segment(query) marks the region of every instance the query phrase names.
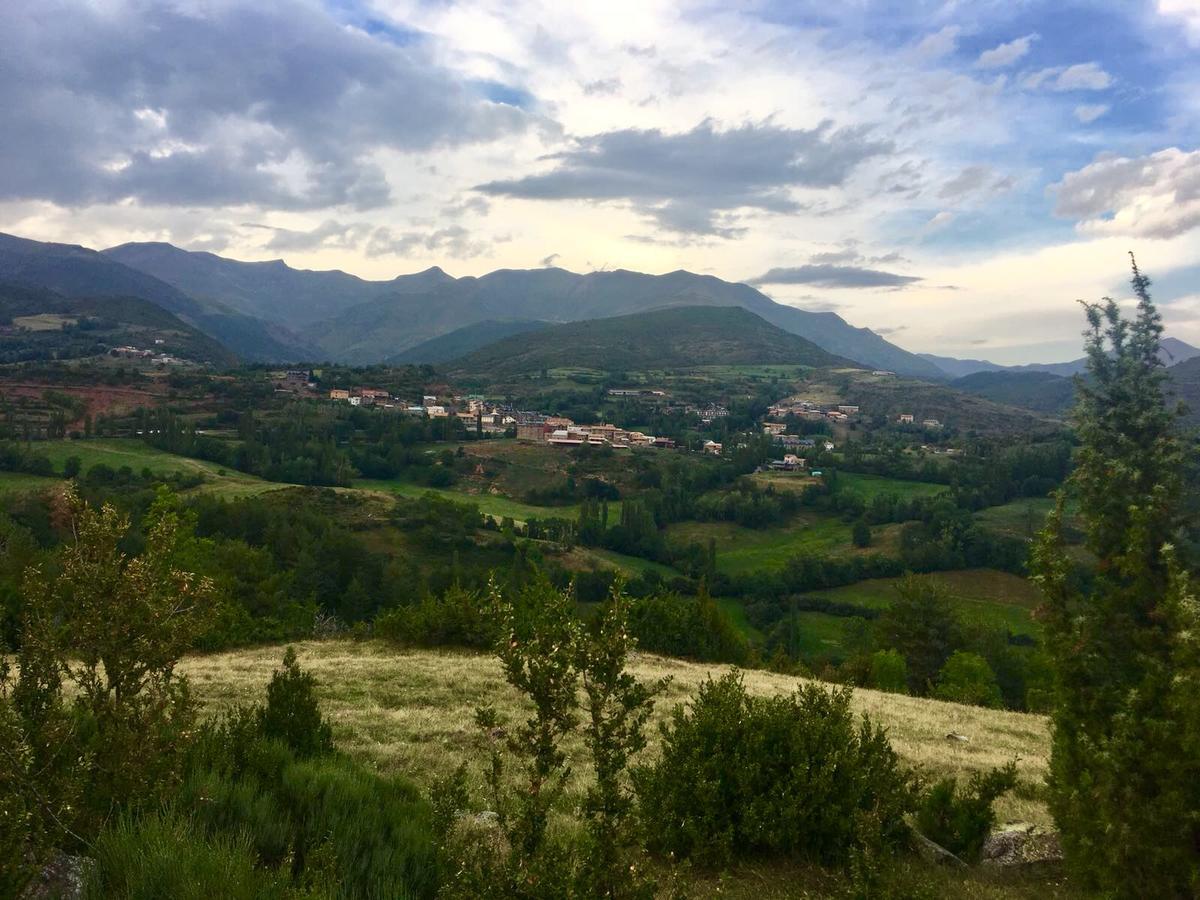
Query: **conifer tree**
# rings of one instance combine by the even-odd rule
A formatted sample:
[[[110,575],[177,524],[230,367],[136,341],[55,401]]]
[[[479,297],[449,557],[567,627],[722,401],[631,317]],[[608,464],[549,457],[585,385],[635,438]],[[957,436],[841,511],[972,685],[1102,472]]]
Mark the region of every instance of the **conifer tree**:
[[[1069,867],[1090,886],[1114,896],[1163,897],[1195,896],[1200,884],[1200,759],[1197,749],[1196,603],[1171,547],[1181,521],[1185,445],[1179,430],[1179,411],[1168,404],[1164,389],[1165,375],[1158,355],[1162,326],[1149,294],[1149,280],[1133,265],[1132,285],[1139,302],[1134,320],[1123,319],[1115,300],[1086,305],[1088,379],[1078,381],[1075,425],[1079,443],[1076,468],[1034,550],[1033,571],[1046,599],[1042,611],[1048,650],[1055,667],[1057,693],[1049,783],[1051,810],[1061,831]],[[1062,527],[1066,499],[1076,503],[1093,563],[1077,573],[1066,550]]]

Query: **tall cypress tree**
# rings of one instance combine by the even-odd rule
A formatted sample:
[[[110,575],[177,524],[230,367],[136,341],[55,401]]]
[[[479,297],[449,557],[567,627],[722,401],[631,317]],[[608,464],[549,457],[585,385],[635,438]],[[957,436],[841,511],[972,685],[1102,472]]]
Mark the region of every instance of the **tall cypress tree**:
[[[1051,810],[1059,826],[1070,869],[1087,884],[1117,897],[1194,897],[1200,884],[1200,756],[1197,752],[1197,609],[1185,575],[1179,571],[1171,545],[1182,523],[1185,460],[1189,451],[1179,427],[1179,410],[1168,404],[1158,349],[1163,326],[1149,295],[1149,280],[1133,264],[1132,287],[1138,300],[1136,317],[1126,321],[1113,300],[1086,305],[1088,378],[1079,380],[1074,423],[1079,442],[1075,468],[1034,551],[1033,570],[1046,599],[1042,610],[1047,644],[1056,669],[1057,691],[1049,782]],[[1080,572],[1067,553],[1061,527],[1066,500],[1076,503],[1091,561]]]

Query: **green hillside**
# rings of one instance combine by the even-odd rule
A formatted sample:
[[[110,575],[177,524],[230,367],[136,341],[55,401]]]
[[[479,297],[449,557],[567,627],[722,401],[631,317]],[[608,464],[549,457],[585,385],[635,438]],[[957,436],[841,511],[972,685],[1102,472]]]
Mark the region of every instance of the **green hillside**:
[[[387,365],[420,364],[435,364],[457,359],[505,338],[546,328],[550,323],[537,320],[490,320],[465,326],[412,347],[384,361]]]
[[[0,282],[0,323],[8,331],[0,340],[0,362],[80,358],[105,354],[113,347],[128,345],[159,350],[172,356],[219,365],[235,365],[237,357],[218,342],[149,300],[128,296],[90,297],[69,297],[47,289]]]
[[[1044,372],[1022,371],[998,371],[994,372],[977,372],[955,380],[950,385],[956,389],[974,394],[997,403],[1002,403],[1052,415],[1061,415],[1066,413],[1074,404],[1074,384],[1071,378]]]
[[[447,368],[456,373],[501,377],[563,367],[581,367],[611,371],[701,367],[711,365],[792,364],[819,367],[846,363],[803,338],[787,333],[739,307],[677,307],[630,315],[571,323],[506,338],[450,363]]]

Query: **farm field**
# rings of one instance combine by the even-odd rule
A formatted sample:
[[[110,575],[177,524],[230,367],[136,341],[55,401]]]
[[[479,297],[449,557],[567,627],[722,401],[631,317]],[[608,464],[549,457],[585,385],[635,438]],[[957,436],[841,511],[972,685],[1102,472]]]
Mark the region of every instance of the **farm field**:
[[[126,465],[137,474],[147,468],[158,477],[173,474],[202,474],[207,481],[196,490],[226,496],[246,496],[284,488],[288,485],[266,481],[232,469],[223,469],[215,463],[180,456],[150,447],[135,439],[62,440],[39,442],[35,447],[50,459],[56,470],[61,471],[66,460],[73,456],[80,458],[83,473],[96,464],[105,464],[116,470]]]
[[[1008,628],[1013,634],[1039,635],[1040,628],[1030,615],[1041,599],[1034,585],[1019,576],[990,569],[970,569],[944,572],[918,577],[942,583],[949,591],[960,614],[967,620],[981,621],[989,625]],[[833,600],[875,609],[888,608],[895,595],[895,587],[899,579],[886,578],[862,581],[855,584],[814,593]]]
[[[406,773],[425,786],[467,760],[475,788],[479,788],[487,748],[473,725],[475,707],[491,702],[510,721],[522,711],[516,694],[503,680],[498,662],[493,657],[452,652],[398,650],[380,642],[338,641],[298,644],[301,664],[318,678],[318,693],[340,748],[384,772]],[[932,775],[967,775],[1018,759],[1021,786],[998,802],[1000,820],[1048,822],[1048,813],[1039,798],[1049,750],[1048,727],[1044,716],[995,710],[857,689],[853,705],[885,726],[902,760]],[[190,679],[194,693],[210,713],[226,710],[239,703],[261,700],[272,670],[280,664],[283,647],[263,647],[232,652],[186,657],[178,669]],[[730,668],[635,654],[630,669],[643,681],[669,675],[673,679],[656,705],[648,733],[654,753],[659,735],[655,723],[664,719],[673,705],[688,700],[707,676],[718,677]],[[798,679],[756,670],[743,673],[748,691],[762,696],[794,690]],[[577,774],[567,788],[571,799],[579,800],[582,788]],[[568,753],[578,757],[584,749],[577,736],[567,743]],[[969,742],[946,741],[949,731],[968,736]]]
[[[976,520],[982,525],[992,530],[1020,538],[1031,538],[1044,526],[1046,518],[1053,509],[1055,502],[1052,498],[1026,498],[982,510],[975,514]]]
[[[698,543],[706,546],[710,540],[716,541],[717,569],[732,575],[781,569],[794,556],[805,551],[827,554],[876,552],[889,544],[898,526],[884,526],[873,529],[872,547],[859,551],[851,545],[851,526],[838,518],[803,514],[787,525],[768,529],[752,529],[728,522],[681,522],[669,526],[666,532],[668,539],[679,545]]]
[[[14,472],[0,471],[0,494],[13,493],[18,493],[41,490],[52,485],[59,483],[60,479]]]
[[[429,487],[393,480],[359,479],[354,482],[354,487],[361,489],[380,491],[404,497],[419,497],[430,493],[455,502],[475,504],[483,514],[499,519],[509,517],[523,523],[531,518],[562,518],[577,521],[579,514],[579,504],[563,506],[537,506],[520,502],[506,497],[489,494],[477,494],[459,490]],[[610,509],[618,505],[610,503]],[[618,511],[610,511],[610,516]]]
[[[862,496],[868,501],[879,495],[895,495],[905,499],[932,496],[949,489],[944,485],[905,480],[874,475],[844,472],[838,471],[837,476],[839,485]]]

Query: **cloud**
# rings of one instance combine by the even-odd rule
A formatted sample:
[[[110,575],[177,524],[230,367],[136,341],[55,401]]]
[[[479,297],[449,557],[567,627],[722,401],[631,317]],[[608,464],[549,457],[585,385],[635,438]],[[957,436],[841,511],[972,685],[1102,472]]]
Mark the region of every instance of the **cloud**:
[[[1026,55],[1029,51],[1033,42],[1040,37],[1035,33],[1031,33],[982,52],[975,63],[978,68],[989,69],[1003,68],[1011,65]]]
[[[809,264],[796,267],[773,268],[762,275],[747,282],[752,285],[787,285],[804,284],[830,288],[861,288],[902,287],[923,280],[918,277],[898,274],[866,267],[825,264]]]
[[[953,53],[957,46],[958,37],[962,28],[949,24],[938,31],[928,35],[917,45],[915,52],[921,59],[932,60],[937,59]]]
[[[1110,110],[1110,106],[1105,104],[1097,104],[1089,105],[1088,104],[1076,106],[1074,110],[1074,114],[1078,121],[1084,124],[1089,124],[1107,114]]]
[[[542,259],[540,263],[541,267],[553,267],[558,259],[560,258],[561,254],[557,253],[552,253]]]
[[[1200,46],[1200,3],[1195,0],[1157,0],[1157,11],[1159,15],[1181,19],[1191,42]]]
[[[270,231],[272,236],[263,247],[267,250],[285,252],[304,252],[327,248],[356,248],[371,230],[371,226],[364,223],[355,223],[345,224],[332,219],[325,221],[310,231],[295,230],[255,223],[246,223],[246,227]]]
[[[877,335],[884,337],[902,332],[907,330],[909,326],[903,325],[898,326],[884,327],[878,327],[871,329]]]
[[[617,93],[622,88],[622,83],[619,78],[613,77],[614,78],[599,79],[588,82],[582,85],[583,94],[591,96],[598,95],[609,95]]]
[[[793,129],[771,124],[749,124],[722,131],[707,120],[689,131],[671,134],[657,129],[627,129],[580,138],[568,149],[548,157],[556,163],[550,172],[478,185],[477,189],[485,194],[543,201],[574,200],[626,202],[664,229],[675,232],[727,236],[742,233],[728,213],[746,208],[778,213],[796,213],[805,207],[791,194],[794,188],[823,189],[842,185],[858,165],[869,158],[891,152],[891,142],[872,139],[866,127],[835,129],[828,121],[812,129]]]
[[[48,0],[6,8],[0,47],[0,200],[46,200],[69,207],[134,199],[144,204],[214,207],[256,205],[303,210],[340,205],[369,210],[390,202],[390,186],[374,155],[385,150],[408,152],[489,140],[528,128],[537,118],[513,106],[489,101],[483,92],[441,68],[420,39],[402,44],[343,24],[312,0],[163,3],[152,0],[119,0],[98,4]]]
[[[1188,152],[1172,147],[1147,156],[1132,158],[1104,155],[1084,168],[1066,174],[1061,181],[1047,188],[1055,198],[1055,215],[1077,220],[1077,227],[1082,233],[1104,235],[1128,235],[1151,238],[1172,238],[1200,226],[1200,150]]]
[[[414,231],[397,234],[385,226],[377,228],[371,235],[366,247],[366,255],[371,258],[386,256],[409,256],[416,252],[424,251],[461,259],[476,257],[488,252],[493,244],[507,242],[510,238],[506,236],[490,240],[475,238],[464,226],[454,225],[429,232]]]
[[[1055,67],[1045,68],[1026,76],[1022,83],[1027,88],[1036,90],[1044,88],[1059,92],[1078,91],[1098,91],[1106,89],[1112,85],[1114,79],[1096,62],[1089,62],[1065,67]]]

